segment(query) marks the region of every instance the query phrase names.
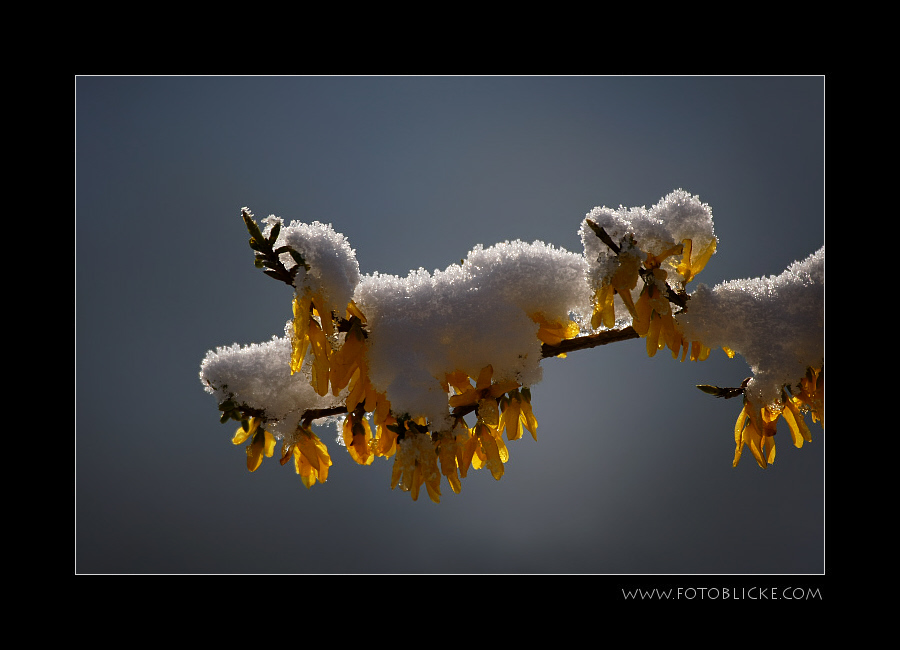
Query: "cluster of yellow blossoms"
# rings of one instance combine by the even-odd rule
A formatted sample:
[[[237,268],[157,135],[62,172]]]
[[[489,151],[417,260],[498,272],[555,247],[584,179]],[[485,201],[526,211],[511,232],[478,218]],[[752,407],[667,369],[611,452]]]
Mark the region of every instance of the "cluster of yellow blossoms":
[[[431,431],[426,418],[394,415],[385,394],[375,390],[369,380],[366,356],[366,317],[352,301],[347,307],[345,319],[338,325],[319,294],[307,293],[294,298],[290,365],[292,374],[299,371],[310,354],[311,384],[319,395],[339,395],[347,388],[344,406],[346,413],[341,430],[341,438],[351,457],[358,464],[371,465],[375,457],[394,458],[391,487],[408,491],[416,501],[423,485],[432,501],[439,502],[441,477],[445,477],[456,494],[469,469],[487,468],[496,480],[502,477],[509,453],[504,440],[517,440],[528,430],[536,440],[537,421],[532,412],[530,390],[513,380],[493,381],[493,366],[487,364],[475,378],[461,371],[449,372],[440,382],[447,395],[454,425],[451,431]],[[326,481],[332,461],[326,447],[304,420],[293,434],[282,442],[281,465],[293,459],[295,469],[306,487]],[[237,445],[247,442],[247,467],[252,472],[259,468],[264,458],[274,456],[276,438],[263,428],[261,416],[243,420],[232,441]],[[538,326],[538,337],[543,343],[555,344],[578,335],[578,325],[571,321],[557,322],[535,313],[532,318]],[[465,423],[464,416],[474,412],[477,420],[472,428]]]
[[[713,238],[707,246],[696,255],[692,254],[692,239],[686,239],[680,244],[673,244],[659,254],[641,251],[637,242],[629,235],[617,252],[617,267],[611,277],[603,281],[595,293],[594,310],[591,323],[594,328],[615,326],[615,311],[614,296],[618,294],[632,317],[632,326],[639,336],[646,339],[647,354],[652,357],[658,351],[668,346],[674,359],[681,355],[681,362],[690,354],[691,361],[705,360],[710,350],[699,341],[686,342],[673,316],[667,285],[668,272],[660,266],[668,257],[680,255],[681,259],[676,268],[686,285],[701,271],[715,251],[717,241]],[[642,271],[645,278],[644,285],[636,302],[631,297]]]
[[[749,447],[759,466],[763,468],[774,461],[776,424],[779,417],[784,419],[789,428],[794,446],[800,449],[804,442],[812,442],[811,434],[804,420],[804,413],[810,413],[813,422],[820,422],[824,427],[824,369],[807,368],[806,376],[799,381],[797,395],[787,387],[782,388],[782,397],[779,402],[760,407],[744,396],[743,408],[738,417],[734,428],[735,450],[733,466],[738,466],[744,446]]]

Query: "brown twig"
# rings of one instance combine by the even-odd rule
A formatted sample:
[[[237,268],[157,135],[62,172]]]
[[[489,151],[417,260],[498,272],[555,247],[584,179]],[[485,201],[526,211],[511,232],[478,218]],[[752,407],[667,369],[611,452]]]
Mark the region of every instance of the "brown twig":
[[[313,409],[309,409],[304,412],[301,418],[301,425],[308,428],[314,420],[321,418],[337,415],[346,414],[347,410],[345,406],[336,406],[336,407]]]
[[[621,329],[613,330],[604,330],[597,333],[563,340],[559,343],[552,345],[546,343],[542,344],[542,358],[553,357],[579,350],[588,349],[598,346],[641,337],[631,325]]]

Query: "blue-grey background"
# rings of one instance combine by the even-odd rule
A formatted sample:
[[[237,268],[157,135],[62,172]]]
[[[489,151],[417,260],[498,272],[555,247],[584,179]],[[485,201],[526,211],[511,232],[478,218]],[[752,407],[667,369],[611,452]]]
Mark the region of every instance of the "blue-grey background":
[[[328,483],[306,490],[292,470],[270,459],[253,475],[245,469],[244,449],[229,443],[235,426],[219,424],[217,405],[198,380],[200,361],[215,346],[264,341],[281,334],[290,313],[291,290],[254,269],[239,209],[296,220],[330,222],[350,239],[363,273],[446,268],[479,243],[538,239],[579,252],[578,225],[592,206],[651,206],[672,189],[684,188],[712,206],[720,248],[697,281],[706,283],[778,273],[824,244],[824,77],[115,77],[76,77],[76,393],[75,570],[81,573],[431,573],[812,574],[824,572],[824,431],[813,425],[814,441],[797,451],[780,432],[776,464],[762,471],[749,453],[732,469],[733,428],[741,403],[716,399],[695,389],[697,383],[736,386],[749,373],[745,362],[715,351],[705,363],[675,362],[666,352],[649,359],[638,340],[544,361],[544,380],[533,389],[539,437],[512,442],[505,477],[496,483],[486,471],[471,472],[458,496],[444,482],[441,505],[390,488],[391,460],[359,468],[333,440],[334,429],[318,429],[335,459]]]

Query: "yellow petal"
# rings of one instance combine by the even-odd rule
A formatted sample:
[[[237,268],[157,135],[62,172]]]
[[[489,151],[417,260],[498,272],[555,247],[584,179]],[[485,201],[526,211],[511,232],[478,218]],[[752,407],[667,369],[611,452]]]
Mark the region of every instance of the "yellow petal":
[[[319,450],[313,438],[317,439],[314,435],[311,437],[305,434],[302,434],[297,437],[296,448],[305,459],[308,464],[313,468],[319,471],[321,467]]]
[[[274,451],[276,443],[276,439],[268,430],[263,431],[264,435],[264,450],[265,456],[270,457],[274,456]]]
[[[362,363],[365,346],[365,338],[358,324],[354,323],[346,334],[344,342],[340,349],[333,354],[330,361],[330,380],[333,395],[338,395],[343,388],[347,386],[353,375]]]
[[[237,429],[233,438],[232,437],[232,442],[235,446],[241,444],[247,440],[251,436],[252,431],[248,429],[244,430],[243,426]]]
[[[520,422],[532,435],[535,441],[537,440],[536,431],[538,427],[538,422],[533,414],[531,404],[527,401],[522,401],[520,408]]]
[[[391,485],[392,490],[396,488],[400,481],[402,477],[403,468],[403,464],[401,461],[399,453],[395,458],[392,468]]]
[[[464,372],[458,370],[451,373],[446,374],[446,382],[448,386],[454,388],[458,393],[462,393],[471,388],[471,386],[468,375]]]
[[[804,419],[802,414],[797,406],[797,402],[796,398],[790,397],[784,401],[788,412],[790,412],[793,417],[798,430],[799,435],[807,442],[812,442],[812,437],[810,431]],[[802,441],[799,445],[795,443],[797,447],[801,447]]]
[[[767,467],[766,457],[764,455],[761,446],[762,436],[757,435],[755,431],[752,430],[752,426],[748,426],[745,432],[750,431],[750,433],[745,436],[745,442],[750,448],[759,466],[763,468]]]
[[[591,323],[592,328],[596,329],[602,326],[611,330],[615,325],[614,288],[611,284],[606,284],[596,291],[594,299],[594,308]]]
[[[476,384],[476,390],[481,391],[490,388],[493,371],[492,365],[489,364],[480,371]]]
[[[523,429],[521,421],[520,423],[521,403],[517,397],[509,400],[501,416],[499,431],[505,429],[508,440],[516,440],[522,437]]]
[[[642,337],[646,336],[651,324],[651,318],[652,308],[650,302],[650,294],[651,288],[647,288],[641,294],[637,302],[634,306],[635,310],[635,314],[632,325],[638,335]]]
[[[786,407],[783,412],[782,415],[787,423],[790,431],[792,441],[795,447],[800,448],[804,441],[792,411]]]
[[[293,331],[291,339],[292,349],[290,366],[292,375],[301,370],[309,344],[308,335],[308,331],[310,319],[310,310],[311,298],[307,295],[301,298],[294,296],[293,307]]]
[[[460,394],[449,397],[449,406],[452,408],[468,405],[476,403],[478,396],[478,391],[472,388],[470,388]]]
[[[677,359],[681,351],[684,347],[684,342],[682,334],[678,331],[676,331],[672,338],[672,344],[669,346],[672,351],[672,358]]]
[[[660,349],[665,346],[672,350],[677,350],[676,343],[677,336],[678,336],[674,320],[670,312],[663,315],[660,334]]]
[[[366,379],[362,373],[362,369],[358,367],[354,372],[349,382],[349,392],[345,404],[348,412],[353,412],[360,403],[364,401],[366,397],[367,383]]]
[[[323,483],[327,481],[329,468],[332,464],[332,462],[326,446],[317,436],[313,435],[313,441],[316,447],[318,459],[319,459],[319,468],[317,471],[319,481]]]
[[[417,464],[413,470],[412,480],[409,486],[409,490],[413,501],[417,501],[421,485],[424,483],[424,479],[422,469]]]
[[[519,388],[520,384],[514,380],[507,380],[505,381],[497,382],[492,385],[486,396],[495,399],[509,392]]]
[[[313,468],[302,454],[297,453],[295,456],[295,468],[296,472],[300,477],[303,484],[309,489],[314,485],[318,477],[317,471]]]
[[[775,459],[776,448],[775,441],[774,437],[766,437],[763,439],[765,450],[765,455],[767,464],[773,463]]]
[[[479,400],[477,410],[477,414],[480,420],[486,424],[492,426],[496,426],[499,422],[499,411],[497,403],[495,399],[490,397]]]
[[[642,261],[640,257],[632,252],[626,251],[621,251],[617,257],[619,265],[610,280],[611,285],[615,288],[616,292],[626,300],[625,298],[636,285],[638,280]],[[626,302],[626,304],[631,303],[630,298]]]
[[[684,239],[682,243],[684,244],[682,261],[677,265],[676,270],[684,279],[686,285],[691,279],[693,275],[691,271],[691,266],[690,262],[692,246],[692,239]]]
[[[658,255],[648,255],[648,263],[646,264],[647,268],[655,267],[659,267],[664,260],[671,256],[682,254],[684,247],[683,243],[681,244],[670,245],[672,246]]]
[[[474,459],[479,445],[477,437],[471,431],[462,440],[462,444],[457,445],[457,460],[460,476],[465,479],[469,467],[474,465]],[[459,435],[457,437],[458,443],[463,436]]]
[[[348,304],[347,309],[347,318],[349,319],[353,316],[357,317],[364,325],[366,323],[366,319],[364,315],[355,302],[351,300]]]
[[[659,348],[659,341],[662,319],[657,316],[655,317],[651,316],[651,320],[649,326],[646,337],[646,349],[649,357],[653,357]]]
[[[691,344],[691,348],[690,357],[692,361],[701,361],[706,359],[710,352],[710,348],[706,347],[699,341],[693,341]]]
[[[742,454],[743,444],[743,430],[747,423],[746,404],[739,415],[735,424],[734,430],[735,450],[733,462],[733,466],[736,467],[740,460]]]
[[[320,396],[325,396],[328,391],[329,369],[329,346],[324,332],[317,322],[313,320],[310,322],[309,333],[309,339],[314,356],[314,360],[312,368],[312,386]]]
[[[696,276],[700,272],[701,272],[713,254],[716,252],[717,241],[714,237],[699,254],[695,256],[692,255],[691,264],[691,270],[692,276]]]
[[[396,453],[398,434],[384,425],[376,426],[375,454],[378,456],[389,457]]]
[[[477,435],[481,449],[486,459],[485,463],[495,480],[500,480],[504,472],[504,468],[497,442],[487,426],[482,424],[476,424]]]
[[[376,393],[373,388],[371,393],[376,396],[377,402],[373,405],[374,407],[371,411],[369,408],[369,401],[367,397],[366,406],[367,411],[374,413],[373,421],[374,421],[376,425],[389,424],[388,419],[391,418],[390,412],[391,406],[385,395],[381,393]]]
[[[257,431],[253,438],[251,444],[247,446],[246,450],[247,456],[247,467],[250,472],[256,471],[261,465],[266,448],[266,443],[265,432]]]
[[[440,503],[440,484],[439,479],[436,481],[433,479],[426,479],[425,482],[426,489],[430,499],[435,503]]]
[[[331,338],[334,334],[334,324],[332,311],[325,301],[323,296],[317,293],[312,296],[312,303],[316,312],[319,316],[321,327],[327,337]]]

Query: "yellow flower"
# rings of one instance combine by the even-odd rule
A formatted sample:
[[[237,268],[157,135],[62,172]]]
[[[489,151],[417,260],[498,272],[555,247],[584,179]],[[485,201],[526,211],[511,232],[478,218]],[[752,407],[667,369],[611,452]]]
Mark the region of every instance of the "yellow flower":
[[[421,420],[418,422],[407,420],[397,426],[403,427],[404,434],[399,442],[392,472],[391,486],[393,490],[398,486],[405,491],[409,491],[414,502],[418,499],[420,489],[424,484],[431,500],[436,503],[440,503],[440,486],[441,474],[437,464],[438,458],[432,436],[427,433],[427,428]]]
[[[472,431],[472,437],[476,439],[478,444],[475,448],[471,461],[474,468],[479,469],[486,466],[497,481],[504,475],[504,463],[508,461],[509,455],[508,450],[499,432],[493,427],[479,419]]]
[[[602,326],[608,329],[612,329],[615,325],[615,307],[614,303],[615,287],[610,283],[605,283],[595,292],[594,299],[594,308],[591,321],[591,327],[596,330]]]
[[[677,265],[676,270],[684,279],[685,285],[691,281],[704,267],[716,250],[717,241],[714,237],[701,252],[696,255],[692,254],[693,243],[691,239],[683,239],[683,257],[681,262]]]
[[[491,364],[483,368],[480,372],[474,388],[466,382],[465,384],[459,383],[459,374],[447,375],[448,384],[452,381],[458,382],[453,386],[457,391],[462,388],[462,392],[449,398],[449,406],[453,408],[476,405],[476,412],[479,418],[492,425],[496,426],[499,421],[499,411],[496,399],[509,391],[519,388],[519,384],[513,380],[508,380],[492,383],[493,368]]]
[[[626,239],[617,255],[618,265],[615,272],[610,279],[610,284],[634,317],[635,307],[631,294],[632,290],[636,287],[640,274],[640,270],[643,263],[641,251],[635,247],[634,239]]]
[[[700,361],[705,360],[709,356],[711,349],[705,346],[699,341],[694,341],[691,343],[690,354],[691,361]]]
[[[292,442],[283,446],[281,464],[283,465],[289,460],[293,459],[296,473],[300,476],[304,485],[309,488],[318,481],[324,483],[328,476],[328,469],[332,464],[327,448],[315,434],[309,428],[301,427],[294,436]]]
[[[352,318],[349,330],[346,333],[343,343],[340,348],[331,355],[329,373],[329,379],[333,395],[338,395],[342,389],[347,386],[356,372],[362,373],[365,369],[365,336],[362,329],[361,321]]]
[[[246,447],[248,471],[252,472],[256,471],[262,463],[263,456],[272,457],[274,452],[275,440],[273,435],[260,427],[262,420],[257,417],[252,417],[238,428],[231,442],[236,445],[241,444],[249,438],[252,442]]]
[[[813,422],[821,422],[824,427],[824,368],[818,369],[808,368],[806,375],[800,382],[800,393],[797,399],[810,410]]]
[[[459,420],[455,426],[457,449],[457,464],[461,478],[466,478],[469,467],[472,467],[472,463],[479,445],[479,440],[462,420]]]
[[[328,340],[334,336],[333,314],[326,310],[324,300],[320,294],[307,291],[301,296],[295,296],[293,303],[293,320],[291,366],[292,375],[300,370],[309,349],[312,348],[314,359],[312,367],[312,385],[320,396],[325,396],[328,390],[330,346]]]
[[[796,448],[801,448],[804,442],[812,442],[811,434],[800,410],[803,403],[800,399],[788,394],[787,391],[783,391],[783,399],[784,409],[782,414],[790,429],[792,440]]]
[[[348,395],[345,402],[347,411],[351,412],[362,406],[366,412],[374,413],[374,421],[377,426],[387,418],[390,412],[390,404],[384,393],[376,391],[369,380],[368,373],[368,367],[364,354],[359,361],[358,365],[349,381],[348,388]]]
[[[497,429],[500,434],[505,430],[507,439],[511,441],[520,439],[523,434],[523,429],[528,429],[536,441],[536,431],[538,424],[533,414],[530,402],[530,391],[527,387],[522,389],[510,391],[507,395],[500,400],[501,415]]]
[[[382,424],[376,424],[376,432],[373,450],[376,456],[383,457],[389,457],[395,454],[397,450],[398,433],[390,428],[396,424],[396,420],[393,416],[389,416]]]
[[[646,259],[643,266],[648,270],[653,270],[659,268],[666,259],[671,256],[681,254],[683,253],[684,248],[683,244],[671,244],[669,248],[658,254],[647,253]]]
[[[535,313],[529,317],[540,326],[536,336],[543,342],[550,345],[557,345],[563,340],[573,338],[578,336],[580,329],[577,323],[567,319],[565,323],[557,321],[548,320],[543,313]]]
[[[295,295],[292,306],[293,312],[292,359],[291,365],[293,373],[299,371],[310,344],[309,335],[309,326],[313,323],[317,323],[328,338],[334,335],[334,327],[331,312],[326,310],[324,300],[320,294],[306,290],[302,296]]]
[[[760,467],[765,468],[770,463],[774,461],[775,453],[774,437],[775,433],[775,421],[779,414],[765,406],[761,408],[754,406],[750,400],[745,397],[743,408],[735,424],[735,451],[733,466],[737,466],[741,457],[743,446],[749,446]]]
[[[369,465],[373,462],[375,455],[372,448],[372,433],[368,420],[360,409],[359,409],[348,414],[344,421],[342,432],[343,440],[352,458],[360,465]]]
[[[633,311],[633,327],[642,337],[647,335],[650,327],[651,318],[654,311],[661,316],[666,315],[671,316],[671,308],[668,300],[660,287],[664,287],[667,279],[667,272],[658,266],[671,252],[657,257],[648,254],[648,259],[645,265],[652,275],[654,280],[646,282]]]
[[[457,420],[455,427],[452,431],[439,433],[434,440],[436,453],[440,462],[441,472],[447,478],[452,490],[456,493],[461,492],[461,484],[460,477],[464,478],[471,461],[471,454],[466,459],[466,445],[471,433],[461,420]]]

